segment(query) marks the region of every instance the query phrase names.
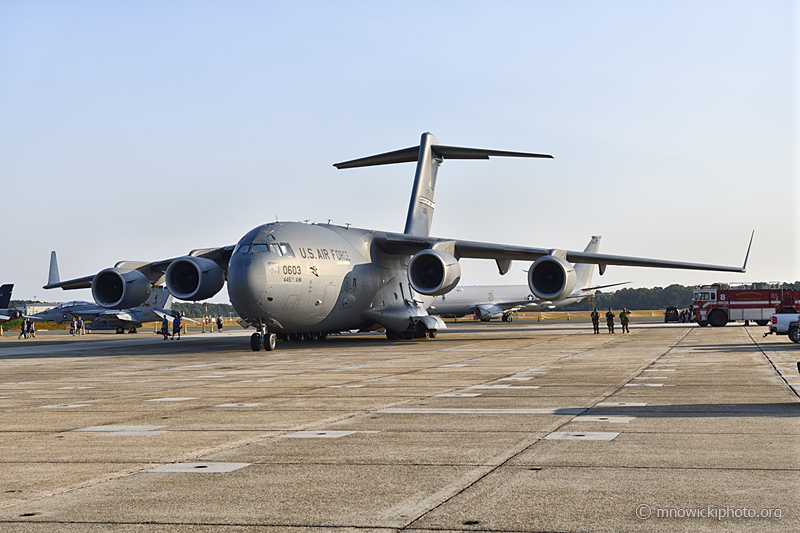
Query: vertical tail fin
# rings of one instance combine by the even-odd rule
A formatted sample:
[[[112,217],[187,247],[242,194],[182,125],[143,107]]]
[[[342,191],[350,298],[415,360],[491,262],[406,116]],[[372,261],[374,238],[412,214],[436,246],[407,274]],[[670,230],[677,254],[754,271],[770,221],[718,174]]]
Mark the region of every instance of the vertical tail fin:
[[[60,283],[60,278],[57,261],[56,253],[55,251],[51,251],[50,265],[49,269],[48,286],[51,285]]]
[[[0,309],[8,309],[10,304],[11,296],[12,291],[14,286],[13,284],[6,284],[1,286],[0,287]]]
[[[595,265],[582,263],[575,265],[576,277],[577,277],[576,286],[577,289],[581,289],[590,286]],[[599,245],[602,236],[593,236],[584,251],[586,253],[598,253]]]
[[[414,182],[404,231],[405,235],[424,236],[429,236],[435,205],[433,201],[438,170],[443,160],[441,157],[434,157],[432,146],[440,143],[431,133],[424,133],[421,137]]]

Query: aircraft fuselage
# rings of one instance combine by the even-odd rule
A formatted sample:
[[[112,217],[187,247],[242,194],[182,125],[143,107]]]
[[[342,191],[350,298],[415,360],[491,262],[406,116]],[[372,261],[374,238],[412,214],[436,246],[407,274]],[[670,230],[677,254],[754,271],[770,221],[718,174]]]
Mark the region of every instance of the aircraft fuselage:
[[[413,305],[414,299],[421,304],[420,314],[434,298],[413,293],[408,283],[406,265],[410,256],[384,254],[373,243],[374,235],[371,231],[330,225],[289,222],[276,222],[260,226],[247,233],[238,243],[229,261],[227,278],[230,301],[240,316],[255,324],[262,323],[273,333],[333,332],[354,329],[368,329],[375,326],[374,314],[391,314],[392,310]],[[405,309],[403,321],[409,317]]]

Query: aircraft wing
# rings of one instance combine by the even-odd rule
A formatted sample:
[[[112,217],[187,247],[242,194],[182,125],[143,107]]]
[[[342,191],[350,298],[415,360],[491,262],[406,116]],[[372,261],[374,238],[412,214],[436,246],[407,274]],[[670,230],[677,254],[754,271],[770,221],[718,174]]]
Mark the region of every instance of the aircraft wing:
[[[499,262],[515,260],[534,261],[542,257],[555,254],[560,255],[569,263],[583,263],[600,265],[602,271],[608,265],[664,268],[694,270],[703,270],[742,273],[746,271],[747,255],[743,267],[726,266],[605,254],[498,244],[415,236],[393,233],[376,232],[374,240],[383,252],[393,254],[413,254],[425,249],[435,247],[449,252],[457,258],[470,258],[493,259]]]
[[[169,265],[180,257],[152,262],[122,261],[117,263],[114,267],[136,270],[147,276],[151,283],[156,284],[162,279]],[[234,245],[224,247],[193,250],[188,255],[194,257],[199,257],[211,260],[218,264],[227,275],[227,266],[234,248]],[[50,282],[42,288],[46,289],[61,288],[65,290],[91,288],[95,274],[65,281]]]
[[[10,316],[4,315],[0,315],[0,322],[4,322],[10,320],[11,318]]]

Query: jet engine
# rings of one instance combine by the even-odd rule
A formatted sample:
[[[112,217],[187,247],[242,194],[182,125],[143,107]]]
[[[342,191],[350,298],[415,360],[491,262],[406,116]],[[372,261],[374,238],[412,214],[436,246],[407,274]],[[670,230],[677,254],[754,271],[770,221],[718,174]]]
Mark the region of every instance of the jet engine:
[[[461,272],[460,264],[453,256],[440,250],[428,249],[419,252],[412,257],[408,264],[408,279],[414,290],[421,294],[434,296],[444,294],[453,289],[460,280]]]
[[[225,281],[222,268],[215,262],[208,259],[186,256],[173,261],[166,270],[166,284],[170,293],[178,299],[195,301],[204,300],[213,296],[221,290]]]
[[[528,271],[528,283],[529,287],[536,297],[543,300],[560,300],[568,297],[574,291],[577,280],[574,266],[561,257],[554,255],[549,255],[537,259]]]
[[[126,309],[139,306],[147,300],[151,292],[151,281],[139,271],[121,268],[109,268],[100,272],[93,278],[91,286],[94,300],[102,307],[116,309]]]

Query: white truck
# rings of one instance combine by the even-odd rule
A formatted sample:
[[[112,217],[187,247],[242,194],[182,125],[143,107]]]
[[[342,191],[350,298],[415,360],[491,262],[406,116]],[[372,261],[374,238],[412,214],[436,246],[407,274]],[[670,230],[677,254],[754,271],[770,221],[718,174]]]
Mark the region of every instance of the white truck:
[[[764,334],[764,336],[774,333],[780,335],[788,335],[790,340],[795,343],[800,343],[800,315],[797,311],[790,307],[784,307],[779,312],[772,315],[769,327],[769,332]]]

